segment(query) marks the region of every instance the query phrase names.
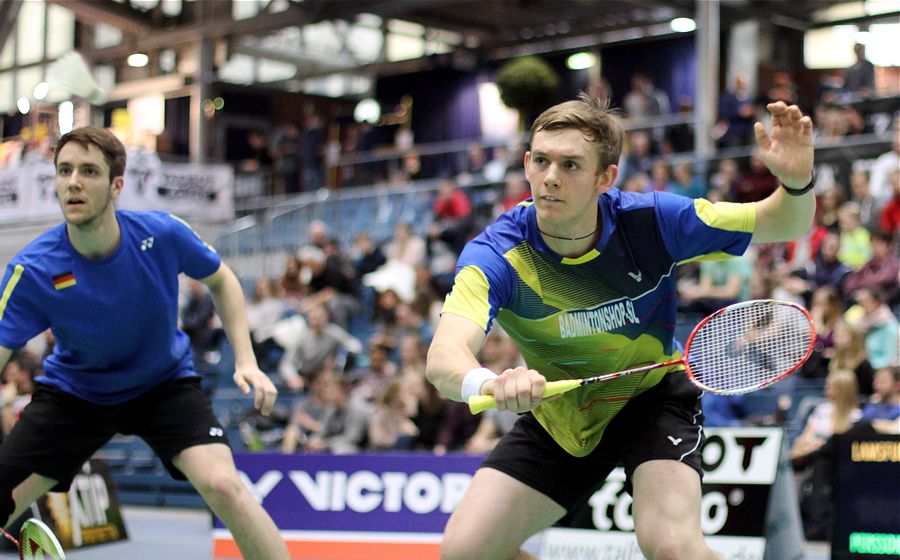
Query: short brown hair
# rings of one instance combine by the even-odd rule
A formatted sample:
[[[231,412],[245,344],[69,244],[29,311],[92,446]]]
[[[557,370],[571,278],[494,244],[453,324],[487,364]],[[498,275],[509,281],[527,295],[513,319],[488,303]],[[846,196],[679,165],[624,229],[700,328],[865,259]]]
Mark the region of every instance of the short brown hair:
[[[604,171],[609,165],[617,163],[622,149],[624,133],[619,117],[609,106],[609,98],[593,98],[582,92],[577,99],[558,104],[541,113],[534,122],[531,129],[532,138],[538,132],[543,130],[550,131],[573,128],[582,132],[587,140],[596,144],[599,153],[600,171]]]
[[[98,147],[102,152],[110,170],[110,181],[119,176],[124,176],[126,164],[126,155],[124,147],[117,137],[106,129],[88,126],[75,129],[62,136],[57,143],[54,155],[54,165],[56,165],[60,151],[68,142],[75,142],[86,148],[92,144]]]

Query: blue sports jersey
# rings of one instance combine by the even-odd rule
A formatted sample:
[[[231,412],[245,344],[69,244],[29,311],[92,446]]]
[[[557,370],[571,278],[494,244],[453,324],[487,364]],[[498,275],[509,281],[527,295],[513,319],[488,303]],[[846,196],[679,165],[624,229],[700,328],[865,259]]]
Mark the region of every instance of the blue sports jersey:
[[[550,249],[538,232],[535,209],[530,199],[507,212],[466,246],[458,262],[454,286],[441,311],[467,317],[488,331],[495,319],[515,341],[529,367],[542,373],[548,380],[582,378],[680,358],[681,351],[674,339],[677,293],[673,271],[678,263],[699,258],[725,258],[743,253],[750,241],[755,224],[755,207],[751,204],[716,203],[659,192],[645,194],[627,193],[612,189],[597,199],[603,227],[596,247],[579,258],[564,258]],[[606,425],[631,398],[659,382],[666,371],[659,369],[581,388],[534,409],[534,415],[561,446],[575,456],[587,455],[598,444]]]
[[[14,350],[50,327],[56,339],[55,351],[44,361],[44,374],[36,380],[97,404],[117,404],[136,397],[168,380],[194,375],[188,336],[178,328],[178,274],[182,272],[199,280],[218,271],[221,261],[214,249],[202,241],[187,223],[168,213],[117,211],[116,216],[121,229],[121,243],[111,256],[98,260],[86,259],[71,246],[64,223],[53,227],[20,251],[8,265],[0,289],[0,345]]]

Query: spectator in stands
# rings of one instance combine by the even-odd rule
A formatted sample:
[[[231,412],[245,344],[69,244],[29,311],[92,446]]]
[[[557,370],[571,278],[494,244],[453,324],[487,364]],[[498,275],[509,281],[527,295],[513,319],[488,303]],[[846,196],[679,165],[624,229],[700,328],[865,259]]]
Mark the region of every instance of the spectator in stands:
[[[372,404],[386,391],[389,384],[398,377],[398,366],[390,359],[390,347],[377,343],[370,346],[368,354],[368,364],[364,367],[355,369],[347,375],[353,384],[350,396],[356,399]]]
[[[750,166],[748,170],[741,174],[730,197],[730,201],[742,203],[758,201],[764,199],[776,190],[779,185],[778,179],[770,172],[759,155],[758,150],[755,148],[750,158]]]
[[[347,328],[353,315],[359,312],[359,284],[352,272],[339,255],[327,256],[325,252],[313,245],[307,245],[298,252],[301,268],[300,276],[307,286],[308,294],[301,302],[300,311],[308,311],[313,306],[321,304],[326,306],[332,321],[343,328]]]
[[[870,168],[870,188],[872,196],[884,204],[888,202],[896,191],[892,184],[890,177],[900,169],[900,117],[896,117],[894,123],[893,134],[891,146],[890,150],[882,154],[875,160]]]
[[[486,163],[483,170],[484,179],[490,183],[499,183],[504,180],[507,172],[511,167],[511,160],[510,162],[511,153],[509,148],[505,146],[497,146],[493,148],[492,156]]]
[[[514,207],[531,196],[530,188],[524,175],[520,170],[510,170],[505,173],[504,178],[502,197],[494,209],[494,215],[498,216]]]
[[[323,432],[323,422],[330,407],[326,393],[326,381],[336,375],[334,371],[334,359],[328,358],[321,369],[311,376],[308,392],[294,401],[290,420],[284,431],[281,447],[282,453],[294,453],[298,447],[304,447],[312,435]]]
[[[820,243],[816,256],[802,267],[795,270],[788,276],[783,279],[782,286],[791,293],[804,299],[806,304],[809,305],[813,291],[822,286],[830,286],[837,289],[842,296],[845,292],[844,284],[852,269],[839,261],[837,257],[840,246],[840,236],[835,232],[827,232]]]
[[[824,188],[818,199],[815,218],[816,224],[833,231],[839,230],[839,210],[844,202],[844,196],[840,188],[836,186]]]
[[[20,413],[31,400],[31,396],[34,389],[34,379],[41,373],[41,364],[38,358],[25,349],[21,349],[12,353],[10,358],[2,372],[0,388],[0,442],[8,435],[17,421]]]
[[[189,277],[187,284],[187,292],[185,302],[180,314],[181,328],[189,337],[194,358],[213,364],[219,362],[218,347],[223,332],[218,325],[218,321],[212,296],[204,283]]]
[[[623,151],[620,156],[619,167],[620,171],[616,183],[617,186],[625,183],[636,174],[643,173],[649,175],[651,174],[653,161],[651,136],[646,130],[635,130],[626,133]]]
[[[717,144],[719,148],[730,148],[750,145],[753,140],[753,124],[756,118],[756,108],[753,99],[748,90],[746,76],[738,73],[734,78],[732,88],[725,92],[720,99],[718,120],[714,130],[714,136],[718,137]]]
[[[670,192],[692,198],[702,198],[706,196],[707,192],[706,186],[697,174],[694,173],[693,166],[688,162],[681,162],[674,165],[673,170],[674,181],[670,183]]]
[[[426,382],[421,387],[421,392],[416,395],[416,411],[412,418],[418,429],[419,433],[414,444],[414,449],[432,451],[437,443],[444,421],[450,401],[442,398],[433,384]]]
[[[873,64],[866,59],[865,54],[865,45],[858,43],[854,47],[854,52],[857,59],[852,66],[848,67],[844,75],[844,91],[848,94],[854,97],[864,98],[872,96],[875,90],[875,69]]]
[[[828,365],[829,372],[837,370],[853,371],[857,378],[857,384],[861,395],[872,395],[874,370],[868,360],[865,344],[864,333],[857,327],[849,324],[846,320],[841,319],[835,326],[833,332],[833,355]]]
[[[267,371],[277,364],[270,363],[272,352],[276,350],[276,345],[273,339],[275,324],[282,319],[289,309],[287,302],[276,295],[278,285],[274,279],[264,276],[256,279],[253,296],[247,302],[247,318],[255,353],[263,371]]]
[[[351,254],[351,265],[354,271],[356,278],[362,278],[363,276],[376,270],[386,262],[386,258],[380,246],[374,242],[370,234],[366,231],[360,231],[355,235],[353,243],[353,250]]]
[[[299,138],[299,148],[302,164],[302,179],[304,191],[312,191],[325,186],[325,178],[324,157],[326,141],[326,132],[323,120],[316,111],[311,111],[304,116],[303,122],[304,126]]]
[[[872,252],[869,232],[861,225],[859,204],[853,202],[846,202],[839,208],[838,219],[840,234],[840,248],[838,254],[838,259],[845,264],[856,270],[865,264],[871,258]]]
[[[273,163],[276,184],[275,193],[280,194],[289,194],[301,192],[301,168],[300,131],[296,124],[288,122],[278,127],[273,133],[270,144],[270,153]]]
[[[833,435],[847,432],[861,417],[861,413],[855,375],[850,371],[838,370],[828,374],[825,384],[825,395],[826,401],[816,406],[808,418],[804,430],[791,447],[791,459],[795,470],[801,477],[800,492],[801,509],[805,535],[808,540],[827,540],[831,531],[833,507],[830,497],[831,480],[827,447],[825,445]]]
[[[893,193],[892,197],[883,208],[879,217],[879,225],[881,230],[897,235],[900,231],[900,170],[896,170],[889,175],[889,183]]]
[[[865,334],[865,342],[868,358],[873,368],[878,369],[898,364],[899,345],[898,320],[884,301],[881,293],[875,290],[867,288],[860,288],[855,292],[856,306],[847,311],[848,321],[858,326]]]
[[[665,132],[661,150],[663,154],[678,154],[692,152],[694,148],[694,141],[695,133],[693,123],[694,106],[690,97],[683,97],[679,100],[678,107],[678,115],[689,121],[676,124],[668,127]]]
[[[882,368],[876,371],[873,383],[874,392],[869,402],[864,405],[862,412],[862,420],[870,422],[877,432],[897,434],[900,430],[900,425],[897,421],[900,417],[900,366]]]
[[[879,229],[878,221],[882,205],[878,200],[871,195],[869,185],[869,173],[864,170],[852,171],[850,179],[851,193],[851,200],[859,205],[860,211],[860,221],[862,226],[868,231],[872,233]]]
[[[805,363],[801,366],[800,375],[809,378],[822,378],[826,376],[829,370],[829,363],[834,353],[834,334],[838,324],[841,320],[844,309],[838,290],[833,286],[825,285],[817,288],[813,291],[811,305],[809,311],[815,327],[816,340],[813,351]]]
[[[257,171],[266,172],[270,170],[272,163],[272,159],[269,153],[266,136],[264,132],[260,130],[252,129],[247,132],[246,139],[248,150],[248,157],[240,162],[239,167],[241,171],[250,172],[255,172]],[[270,191],[265,194],[273,194]]]
[[[628,118],[643,118],[669,114],[671,111],[669,97],[665,92],[655,87],[650,77],[646,73],[639,72],[632,75],[631,82],[631,88],[626,94],[623,100],[623,107]]]
[[[464,162],[460,167],[455,179],[459,185],[470,185],[474,183],[480,183],[485,181],[484,171],[488,160],[485,148],[480,142],[473,142],[468,145],[465,154]]]
[[[433,214],[435,221],[447,223],[454,223],[469,216],[471,209],[471,203],[468,197],[463,190],[459,188],[453,179],[442,179],[439,184],[436,198],[433,207]]]
[[[296,392],[303,389],[311,376],[322,368],[328,359],[335,359],[341,354],[360,354],[363,349],[361,342],[339,326],[330,321],[327,308],[321,304],[311,306],[307,313],[307,329],[303,335],[296,337],[295,345],[286,347],[278,367],[279,372],[286,386],[292,391]]]
[[[670,167],[666,158],[659,157],[652,161],[650,173],[650,183],[647,188],[648,191],[656,191],[673,192],[675,188],[672,180]]]
[[[400,222],[395,225],[393,237],[388,242],[384,244],[384,254],[388,261],[394,261],[404,264],[411,268],[425,260],[426,256],[426,244],[423,238],[414,233],[409,223]]]
[[[765,104],[781,101],[787,104],[800,104],[800,99],[796,84],[790,74],[784,71],[777,71],[772,76],[772,84],[766,93],[766,100]]]
[[[751,255],[747,254],[742,256],[728,259],[701,261],[700,266],[699,277],[696,283],[686,279],[678,283],[678,291],[680,299],[680,308],[685,312],[699,313],[705,315],[732,303],[748,299],[750,282],[753,269],[753,260]]]
[[[328,405],[321,421],[321,430],[310,435],[304,449],[311,452],[326,452],[334,454],[348,454],[357,452],[364,448],[368,432],[368,425],[372,410],[370,405],[360,400],[350,398],[350,381],[340,376],[328,376],[322,380],[323,386],[322,390],[325,401]]]
[[[848,275],[844,287],[848,293],[852,293],[859,289],[864,288],[879,292],[887,303],[894,302],[900,295],[900,286],[898,286],[898,274],[900,274],[900,259],[894,254],[893,247],[894,235],[880,230],[872,234],[870,241],[872,257],[864,265],[854,272]]]
[[[711,176],[709,180],[710,189],[722,191],[728,198],[735,191],[736,185],[739,178],[739,168],[736,160],[729,158],[719,160],[716,170]]]
[[[306,294],[308,290],[306,284],[300,279],[301,267],[301,263],[298,257],[292,255],[287,258],[284,272],[279,280],[279,290],[282,296],[288,299],[292,305],[296,305]]]
[[[444,405],[444,416],[437,437],[436,442],[432,450],[435,455],[442,456],[449,452],[462,450],[478,428],[481,419],[476,415],[472,415],[467,404],[455,401],[446,401]]]
[[[409,401],[415,397],[406,392],[406,387],[399,378],[393,378],[376,400],[376,405],[369,420],[368,431],[368,448],[378,450],[408,450],[412,448],[419,431],[409,414]]]

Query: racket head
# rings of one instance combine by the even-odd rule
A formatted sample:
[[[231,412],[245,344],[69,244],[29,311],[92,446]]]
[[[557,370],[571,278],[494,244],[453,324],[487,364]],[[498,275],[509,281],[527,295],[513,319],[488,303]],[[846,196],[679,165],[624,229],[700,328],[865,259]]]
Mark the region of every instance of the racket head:
[[[25,521],[19,533],[19,560],[65,560],[65,553],[60,543],[48,526],[41,521],[33,518]]]
[[[799,368],[812,353],[816,337],[814,324],[808,311],[800,305],[779,300],[751,300],[726,306],[703,319],[690,334],[685,345],[686,373],[693,382],[705,391],[718,394],[733,395],[759,390],[783,379]]]

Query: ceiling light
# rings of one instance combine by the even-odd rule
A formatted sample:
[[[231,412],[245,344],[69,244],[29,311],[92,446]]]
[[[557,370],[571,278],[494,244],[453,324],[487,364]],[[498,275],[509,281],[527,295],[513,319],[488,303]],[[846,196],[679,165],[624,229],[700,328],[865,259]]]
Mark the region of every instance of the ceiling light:
[[[29,99],[25,97],[20,97],[17,101],[17,107],[20,113],[24,115],[30,111],[31,107]]]
[[[129,55],[127,59],[127,64],[132,67],[143,67],[147,65],[149,61],[148,55],[141,53],[134,53]]]
[[[696,30],[696,24],[693,19],[689,18],[679,17],[681,18],[676,18],[671,21],[670,24],[672,30],[678,32],[690,32]]]
[[[34,98],[40,100],[45,99],[49,92],[49,84],[46,82],[39,82],[35,87],[33,93]]]
[[[380,104],[375,99],[369,98],[364,98],[356,106],[354,110],[354,119],[358,122],[363,122],[376,123],[379,119],[381,115],[381,111]]]
[[[580,70],[593,67],[596,63],[596,57],[593,53],[585,52],[578,52],[580,53],[575,53],[569,56],[566,61],[566,66],[572,70]]]

